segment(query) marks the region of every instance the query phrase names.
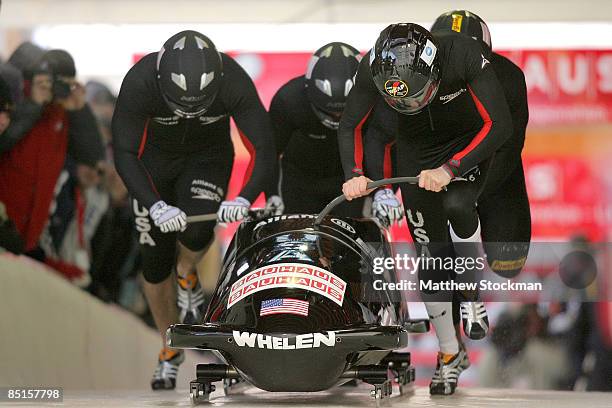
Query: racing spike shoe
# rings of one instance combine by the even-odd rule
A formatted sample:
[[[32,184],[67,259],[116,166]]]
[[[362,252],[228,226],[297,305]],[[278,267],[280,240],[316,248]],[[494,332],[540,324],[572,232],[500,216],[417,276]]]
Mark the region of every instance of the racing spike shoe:
[[[164,348],[160,353],[158,359],[158,364],[151,381],[151,386],[153,390],[171,390],[175,388],[176,384],[176,379],[179,365],[185,360],[184,351],[175,350],[168,348]]]
[[[472,340],[476,340],[483,339],[487,334],[489,326],[488,316],[483,302],[461,302],[460,306],[460,310],[464,333]]]
[[[460,364],[461,369],[464,370],[468,369],[471,365],[471,363],[469,359],[469,356],[465,347],[465,345],[461,344],[460,345],[460,351],[462,351],[465,355],[465,357],[461,359]]]
[[[458,379],[460,375],[470,364],[466,352],[461,348],[458,353],[454,355],[438,353],[438,357],[436,369],[432,378],[430,385],[430,395],[453,395],[458,384]]]
[[[192,273],[184,277],[178,276],[177,295],[177,304],[179,311],[179,322],[186,324],[197,324],[202,322],[202,309],[205,302],[205,298],[204,293],[201,287],[196,273]]]

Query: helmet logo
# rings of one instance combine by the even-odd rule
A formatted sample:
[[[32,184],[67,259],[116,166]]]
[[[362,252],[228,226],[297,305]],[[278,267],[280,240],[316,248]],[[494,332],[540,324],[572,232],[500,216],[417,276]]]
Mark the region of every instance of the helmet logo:
[[[187,87],[185,75],[181,74],[171,73],[171,78],[174,83],[180,88],[185,91],[187,91]]]
[[[397,79],[392,79],[386,81],[384,86],[385,90],[390,96],[395,97],[402,98],[408,95],[408,85],[404,81]]]
[[[451,27],[452,31],[459,32],[461,32],[462,22],[463,16],[460,14],[452,14],[452,25]]]
[[[433,43],[433,42],[428,39],[422,52],[421,51],[420,59],[424,61],[427,65],[431,67],[434,60],[437,52],[437,48]]]

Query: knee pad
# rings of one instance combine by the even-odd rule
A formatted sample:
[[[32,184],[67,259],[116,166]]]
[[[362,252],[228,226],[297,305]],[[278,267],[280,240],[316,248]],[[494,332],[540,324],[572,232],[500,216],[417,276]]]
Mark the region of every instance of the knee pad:
[[[512,242],[508,243],[500,242],[483,243],[487,256],[487,260],[492,270],[501,277],[509,279],[516,277],[521,271],[525,264],[529,250],[530,242]]]
[[[202,222],[188,225],[187,229],[179,234],[178,240],[188,249],[195,252],[201,251],[207,247],[214,238],[214,228],[216,224],[215,222]]]

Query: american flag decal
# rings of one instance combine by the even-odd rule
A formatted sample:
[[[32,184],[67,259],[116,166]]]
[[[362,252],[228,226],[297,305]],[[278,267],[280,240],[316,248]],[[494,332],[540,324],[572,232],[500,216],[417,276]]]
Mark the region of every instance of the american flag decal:
[[[288,298],[276,299],[265,300],[261,302],[260,316],[263,316],[277,314],[292,314],[304,316],[308,316],[309,303],[306,301]]]

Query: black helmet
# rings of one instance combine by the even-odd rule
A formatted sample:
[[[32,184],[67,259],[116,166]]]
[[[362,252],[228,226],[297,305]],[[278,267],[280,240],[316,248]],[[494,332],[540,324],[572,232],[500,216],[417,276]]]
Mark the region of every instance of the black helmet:
[[[222,63],[220,55],[209,38],[195,31],[187,30],[176,34],[168,39],[158,53],[157,62],[157,69],[159,86],[163,97],[169,107],[176,115],[186,118],[192,118],[202,115],[211,105],[218,92],[222,70]]]
[[[490,33],[487,24],[477,15],[466,10],[454,10],[441,15],[436,19],[431,28],[431,32],[438,31],[455,31],[467,35],[480,42],[483,47],[487,57],[491,54],[492,50],[491,39]]]
[[[354,78],[360,59],[359,51],[350,45],[340,42],[332,42],[322,47],[315,52],[309,61],[305,78],[306,93],[314,112],[320,120],[322,124],[331,129],[338,129],[340,117],[345,107],[347,95],[352,87]]]
[[[417,113],[433,100],[438,89],[441,76],[437,42],[427,30],[417,24],[407,23],[390,25],[382,31],[374,47],[370,52],[370,65],[372,76],[377,88],[390,106],[401,113],[410,114]]]
[[[60,49],[54,49],[46,52],[41,59],[41,65],[45,65],[54,76],[75,77],[76,75],[76,66],[73,58],[67,51]]]

